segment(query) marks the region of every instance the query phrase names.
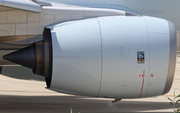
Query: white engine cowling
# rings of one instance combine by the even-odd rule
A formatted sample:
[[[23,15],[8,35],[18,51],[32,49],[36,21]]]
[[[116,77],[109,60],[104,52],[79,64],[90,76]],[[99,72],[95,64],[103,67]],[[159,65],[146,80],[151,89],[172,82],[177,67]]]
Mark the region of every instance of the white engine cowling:
[[[115,16],[113,17],[103,17],[78,21],[68,22],[50,26],[52,38],[53,53],[52,74],[52,80],[50,89],[66,93],[96,97],[119,98],[136,98],[154,96],[164,94],[170,90],[174,76],[176,57],[176,31],[174,25],[169,21],[161,19],[149,17],[135,17]]]
[[[167,93],[170,89],[173,81],[176,61],[176,32],[174,24],[166,20],[151,17],[137,16],[111,16],[109,17],[102,17],[90,19],[67,22],[49,26],[45,28],[43,35],[43,42],[39,42],[18,51],[8,54],[3,57],[5,59],[32,69],[35,74],[43,75],[46,79],[47,87],[60,92],[81,95],[97,97],[114,98],[122,99],[123,98],[139,98],[159,95]]]

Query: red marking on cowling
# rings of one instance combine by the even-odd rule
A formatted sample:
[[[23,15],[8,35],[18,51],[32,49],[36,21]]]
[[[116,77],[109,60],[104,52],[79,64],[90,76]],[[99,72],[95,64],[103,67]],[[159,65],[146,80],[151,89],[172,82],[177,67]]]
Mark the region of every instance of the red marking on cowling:
[[[142,78],[143,77],[141,92],[139,98],[141,97],[143,89],[144,83],[145,71],[144,69],[143,72]]]
[[[151,74],[151,77],[154,77],[154,74]]]

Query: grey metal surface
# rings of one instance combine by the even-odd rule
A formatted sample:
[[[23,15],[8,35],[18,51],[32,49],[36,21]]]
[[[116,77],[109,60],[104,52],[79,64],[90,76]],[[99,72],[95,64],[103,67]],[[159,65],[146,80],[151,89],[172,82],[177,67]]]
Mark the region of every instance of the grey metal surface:
[[[3,59],[13,62],[17,64],[19,64],[23,66],[27,67],[31,69],[35,69],[36,65],[36,51],[35,44],[34,44],[30,46],[19,50],[8,54],[3,56]]]
[[[49,2],[38,0],[31,0],[34,2],[40,5],[41,6],[51,6],[53,5]]]
[[[142,16],[140,15],[128,12],[126,12],[126,16]]]

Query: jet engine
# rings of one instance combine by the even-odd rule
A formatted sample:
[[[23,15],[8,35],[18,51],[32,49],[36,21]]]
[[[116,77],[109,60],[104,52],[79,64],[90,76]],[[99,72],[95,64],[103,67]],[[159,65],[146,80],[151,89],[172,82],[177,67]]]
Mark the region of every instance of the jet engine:
[[[65,93],[95,97],[114,98],[137,98],[161,95],[167,93],[170,89],[173,81],[176,61],[176,32],[174,24],[166,20],[151,17],[141,16],[110,16],[74,21],[66,22],[48,26],[45,28],[43,36],[43,42],[36,43],[28,47],[6,55],[3,58],[12,62],[31,68],[35,74],[43,75],[46,79],[47,85],[49,89]]]

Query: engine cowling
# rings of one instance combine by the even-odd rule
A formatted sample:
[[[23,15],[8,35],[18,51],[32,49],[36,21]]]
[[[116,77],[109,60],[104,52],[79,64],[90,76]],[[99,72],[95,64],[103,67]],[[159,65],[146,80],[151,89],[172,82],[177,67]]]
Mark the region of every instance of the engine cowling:
[[[36,58],[33,59],[34,65],[33,69],[35,73],[45,76],[49,88],[60,92],[81,95],[97,97],[118,98],[136,98],[154,96],[167,93],[171,87],[174,75],[176,59],[176,31],[173,23],[166,20],[151,17],[135,16],[130,17],[122,16],[114,16],[112,17],[104,17],[75,21],[67,22],[49,26],[44,30],[44,42],[38,46],[38,44],[34,45],[31,48],[36,52],[32,53]],[[22,53],[28,55],[25,48],[24,52],[21,50],[4,56],[5,59],[12,61],[17,60]]]

